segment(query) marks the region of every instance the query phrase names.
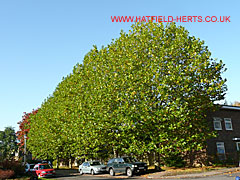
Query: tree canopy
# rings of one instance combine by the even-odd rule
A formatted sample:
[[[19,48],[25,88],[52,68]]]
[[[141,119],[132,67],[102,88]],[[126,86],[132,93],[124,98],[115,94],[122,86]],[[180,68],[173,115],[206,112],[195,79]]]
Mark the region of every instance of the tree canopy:
[[[215,109],[214,102],[223,99],[226,91],[225,79],[221,76],[225,70],[223,62],[212,58],[207,46],[201,40],[190,35],[186,29],[173,23],[167,24],[149,22],[134,24],[128,33],[121,32],[120,37],[114,40],[108,45],[99,49],[95,46],[86,55],[82,64],[78,64],[73,68],[73,72],[61,81],[52,95],[47,98],[43,103],[37,114],[30,117],[31,125],[28,142],[28,146],[35,157],[49,157],[56,158],[56,156],[64,158],[81,156],[92,157],[96,158],[105,154],[126,154],[141,155],[151,152],[156,152],[166,157],[170,152],[174,154],[185,153],[192,151],[199,151],[205,147],[206,140],[212,137],[214,133],[210,131],[206,121],[206,113]]]
[[[17,150],[17,144],[15,131],[13,127],[7,127],[3,130],[5,131],[0,131],[0,160],[10,160],[15,157],[15,153]]]
[[[22,149],[23,151],[24,143],[24,138],[25,134],[27,139],[28,138],[27,136],[30,129],[30,124],[29,119],[31,115],[35,115],[38,111],[37,108],[36,110],[32,110],[32,112],[30,113],[26,113],[25,111],[23,117],[22,115],[22,120],[18,122],[19,126],[19,131],[17,131],[16,135],[19,142],[18,145],[21,151]]]

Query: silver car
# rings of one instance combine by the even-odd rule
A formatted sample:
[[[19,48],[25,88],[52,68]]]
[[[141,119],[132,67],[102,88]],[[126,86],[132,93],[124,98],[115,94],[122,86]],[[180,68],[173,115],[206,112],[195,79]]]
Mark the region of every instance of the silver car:
[[[79,171],[81,175],[84,173],[88,173],[92,174],[92,175],[106,172],[106,166],[104,165],[99,161],[88,161],[86,162],[85,162],[79,166]]]
[[[28,162],[25,166],[25,172],[30,172],[34,171],[34,168],[35,164],[28,164]]]

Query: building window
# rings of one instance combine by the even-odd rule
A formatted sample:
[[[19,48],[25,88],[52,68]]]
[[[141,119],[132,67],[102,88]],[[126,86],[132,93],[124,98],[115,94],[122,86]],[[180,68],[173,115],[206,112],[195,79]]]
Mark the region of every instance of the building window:
[[[222,130],[221,119],[221,118],[214,117],[214,122],[213,120],[214,125],[214,129],[217,130]]]
[[[233,130],[232,125],[231,118],[224,118],[225,126],[226,130]]]
[[[217,149],[217,153],[220,154],[225,154],[224,142],[218,142],[216,143]]]
[[[237,151],[240,151],[240,142],[236,142]]]

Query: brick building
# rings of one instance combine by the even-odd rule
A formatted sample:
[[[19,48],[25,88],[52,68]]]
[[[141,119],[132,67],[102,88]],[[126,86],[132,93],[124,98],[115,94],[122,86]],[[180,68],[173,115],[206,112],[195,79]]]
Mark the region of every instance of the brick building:
[[[240,107],[230,106],[226,106],[224,105],[217,111],[209,114],[208,119],[211,125],[212,130],[218,131],[217,132],[217,137],[209,140],[207,142],[207,152],[210,157],[214,157],[220,160],[225,160],[233,162],[238,162],[239,160],[238,155],[238,151],[240,151]]]

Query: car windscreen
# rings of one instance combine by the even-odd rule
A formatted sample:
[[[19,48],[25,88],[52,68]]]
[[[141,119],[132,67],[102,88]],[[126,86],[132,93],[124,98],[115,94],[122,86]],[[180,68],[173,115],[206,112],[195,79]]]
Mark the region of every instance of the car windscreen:
[[[122,159],[124,160],[124,162],[128,163],[139,162],[134,158],[130,157],[126,157]]]
[[[113,161],[116,159],[110,159],[108,162],[108,164],[113,163]]]
[[[41,165],[40,164],[39,169],[53,169],[49,166],[51,165]]]
[[[95,161],[97,162],[91,162],[90,165],[92,166],[101,165],[101,162]]]

